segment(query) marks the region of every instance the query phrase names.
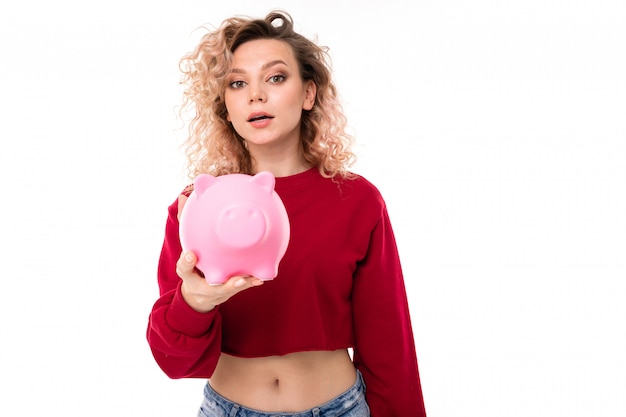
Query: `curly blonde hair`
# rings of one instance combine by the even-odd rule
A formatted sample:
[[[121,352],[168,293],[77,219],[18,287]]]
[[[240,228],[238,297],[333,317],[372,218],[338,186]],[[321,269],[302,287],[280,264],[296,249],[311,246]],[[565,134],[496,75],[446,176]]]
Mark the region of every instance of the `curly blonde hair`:
[[[273,11],[263,19],[254,19],[242,17],[233,17],[225,20],[218,29],[204,35],[194,50],[182,58],[179,65],[183,75],[181,83],[184,87],[181,114],[188,110],[193,116],[188,126],[189,134],[183,145],[188,164],[187,173],[192,179],[200,173],[209,173],[215,176],[234,173],[252,174],[252,159],[242,139],[227,120],[227,111],[224,99],[226,79],[231,69],[233,54],[237,47],[246,42],[259,39],[275,39],[283,41],[290,45],[298,62],[301,77],[304,82],[311,80],[315,83],[317,90],[314,107],[309,111],[302,110],[300,141],[301,139],[304,160],[309,164],[318,168],[323,176],[331,178],[337,175],[345,177],[350,176],[348,168],[356,159],[351,149],[353,138],[346,131],[347,121],[338,98],[337,90],[332,80],[328,48],[319,46],[294,31],[292,17],[285,12]]]

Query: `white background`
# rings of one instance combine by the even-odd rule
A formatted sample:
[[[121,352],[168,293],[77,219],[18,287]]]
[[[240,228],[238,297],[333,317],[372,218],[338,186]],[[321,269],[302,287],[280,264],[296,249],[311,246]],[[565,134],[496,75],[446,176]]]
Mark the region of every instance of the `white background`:
[[[301,33],[331,47],[336,78],[358,145],[359,162],[353,168],[379,186],[388,203],[405,271],[428,416],[626,416],[626,75],[626,3],[620,0],[416,1],[347,2],[338,0],[296,1],[48,1],[3,2],[0,8],[0,183],[2,199],[0,310],[0,415],[107,416],[194,416],[201,400],[203,380],[169,380],[155,365],[144,337],[148,314],[157,297],[156,266],[168,206],[186,182],[179,145],[184,133],[173,111],[180,102],[178,61],[204,33],[195,29],[238,13],[260,17],[276,6],[290,11]]]

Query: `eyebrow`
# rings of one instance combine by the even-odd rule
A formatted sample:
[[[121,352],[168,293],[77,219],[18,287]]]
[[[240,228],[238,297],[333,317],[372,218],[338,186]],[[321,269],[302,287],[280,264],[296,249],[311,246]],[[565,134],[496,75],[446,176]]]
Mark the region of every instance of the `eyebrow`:
[[[288,66],[285,61],[278,59],[280,60],[274,60],[264,64],[260,69],[265,70],[271,67],[280,64],[284,64],[282,65]],[[237,68],[233,68],[230,73],[245,73],[245,70]]]

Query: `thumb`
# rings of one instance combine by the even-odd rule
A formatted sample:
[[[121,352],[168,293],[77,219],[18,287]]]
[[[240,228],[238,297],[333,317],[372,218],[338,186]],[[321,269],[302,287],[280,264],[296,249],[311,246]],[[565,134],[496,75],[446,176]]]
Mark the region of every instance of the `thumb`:
[[[197,261],[196,257],[194,253],[189,251],[190,252],[185,252],[182,257],[185,263],[189,264],[190,265],[195,265],[196,261]]]

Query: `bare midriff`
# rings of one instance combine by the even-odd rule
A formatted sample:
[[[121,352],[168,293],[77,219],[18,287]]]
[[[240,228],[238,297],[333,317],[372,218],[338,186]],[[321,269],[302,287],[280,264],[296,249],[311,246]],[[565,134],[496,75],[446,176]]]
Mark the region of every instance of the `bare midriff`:
[[[267,412],[296,412],[308,410],[331,400],[349,389],[356,382],[356,371],[346,349],[331,351],[313,351],[293,353],[288,355],[257,358],[243,358],[222,354],[215,371],[209,381],[210,385],[217,393],[233,402],[249,408]]]

